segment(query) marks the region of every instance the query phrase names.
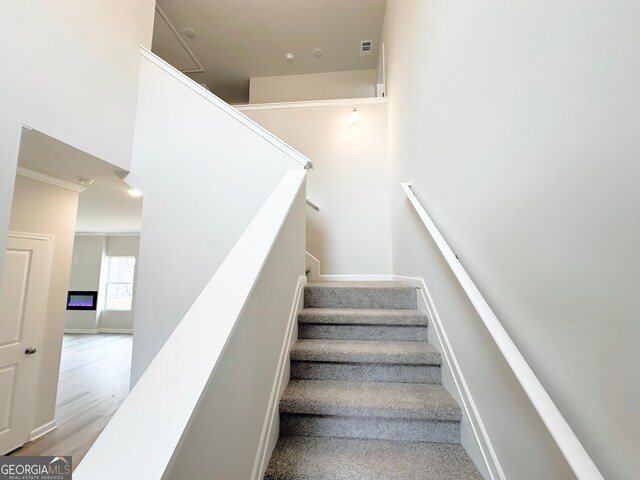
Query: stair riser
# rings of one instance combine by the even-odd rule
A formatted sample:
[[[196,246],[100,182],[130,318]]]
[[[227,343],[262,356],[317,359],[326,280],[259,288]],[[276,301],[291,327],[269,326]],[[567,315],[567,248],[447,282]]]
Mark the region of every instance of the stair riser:
[[[446,421],[414,420],[362,417],[346,417],[291,414],[280,414],[280,435],[351,438],[408,441],[417,441],[437,443],[460,443],[460,422]]]
[[[325,380],[367,382],[423,383],[428,384],[439,384],[441,380],[441,371],[439,366],[431,365],[417,365],[342,363],[324,362],[308,362],[292,361],[291,366],[291,378],[297,380]]]
[[[415,289],[407,288],[390,288],[386,289],[358,287],[348,288],[314,287],[305,287],[304,296],[304,302],[305,308],[348,308],[371,309],[417,309],[417,295]]]
[[[397,341],[428,341],[427,327],[411,326],[386,326],[364,325],[334,325],[312,324],[299,324],[298,331],[298,337],[301,339],[323,339],[346,340],[364,340]]]
[[[413,313],[409,310],[400,310],[404,313],[399,315],[397,310],[377,310],[385,314],[379,315],[358,314],[364,310],[354,309],[345,310],[343,309],[329,310],[330,314],[325,310],[316,308],[304,310],[299,314],[298,318],[299,324],[318,324],[341,325],[365,325],[369,326],[373,325],[388,326],[403,326],[428,327],[428,318],[424,315],[418,312]]]

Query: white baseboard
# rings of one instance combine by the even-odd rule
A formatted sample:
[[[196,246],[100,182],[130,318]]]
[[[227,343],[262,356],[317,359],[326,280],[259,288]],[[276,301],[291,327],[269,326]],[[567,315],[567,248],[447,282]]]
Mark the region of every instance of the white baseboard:
[[[306,267],[309,268],[309,272],[308,277],[310,281],[393,281],[393,275],[389,274],[377,275],[368,274],[356,275],[323,275],[320,271],[320,261],[308,252],[306,252]]]
[[[92,329],[81,329],[65,328],[63,333],[76,334],[89,334],[108,333],[129,334],[133,334],[133,329],[106,328]]]
[[[302,306],[304,297],[303,293],[304,287],[307,283],[307,276],[299,276],[286,330],[281,349],[280,355],[267,410],[251,477],[252,480],[259,480],[263,478],[270,455],[277,441],[279,433],[279,423],[278,406],[286,376],[288,381],[289,363],[289,353],[295,340],[294,335],[298,313]]]
[[[319,275],[316,281],[364,281],[393,281],[393,275],[372,275],[364,274],[362,275]]]
[[[55,420],[51,420],[53,421],[48,422],[33,430],[32,430],[31,434],[30,441],[33,441],[58,428]]]
[[[496,480],[506,480],[505,476],[476,406],[449,340],[430,293],[423,278],[402,276],[395,275],[394,280],[417,287],[425,306],[427,314],[436,334],[443,357],[454,381],[457,392],[483,458],[491,479]]]
[[[305,252],[305,266],[309,271],[308,275],[308,279],[312,281],[316,281],[320,273],[320,264],[319,260],[308,252]]]
[[[129,334],[133,334],[133,329],[131,328],[128,329],[124,328],[99,328],[97,333],[108,333]]]

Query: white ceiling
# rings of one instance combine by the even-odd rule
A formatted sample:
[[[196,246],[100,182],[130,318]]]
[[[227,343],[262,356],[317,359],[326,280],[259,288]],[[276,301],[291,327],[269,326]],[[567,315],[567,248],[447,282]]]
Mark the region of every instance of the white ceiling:
[[[89,177],[96,181],[79,195],[79,200],[76,232],[101,233],[136,233],[140,231],[142,198],[133,198],[126,193],[131,187],[122,179],[128,172],[37,131],[23,128],[19,155],[18,166],[39,173],[80,185],[77,177]]]
[[[386,0],[158,0],[158,4],[174,26],[184,43],[203,67],[204,73],[190,73],[189,76],[200,83],[206,83],[214,93],[232,104],[248,101],[249,77],[273,76],[376,68],[378,50]],[[178,68],[185,70],[194,68],[193,61],[165,22],[156,20],[153,51]],[[371,56],[360,57],[360,40],[373,40],[373,51]],[[196,39],[189,39],[183,33],[186,26],[198,32]],[[288,63],[283,56],[289,52],[295,55],[294,63]],[[314,58],[313,51],[318,48],[324,51],[322,58]]]

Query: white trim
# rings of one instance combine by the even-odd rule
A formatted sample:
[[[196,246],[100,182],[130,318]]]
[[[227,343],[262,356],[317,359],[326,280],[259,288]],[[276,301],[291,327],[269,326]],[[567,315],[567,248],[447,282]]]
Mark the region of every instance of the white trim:
[[[157,12],[164,21],[188,55],[198,68],[194,69],[181,70],[182,73],[201,73],[205,71],[204,67],[202,65],[177,30],[171,21],[165,13],[156,2],[155,8]]]
[[[122,334],[133,334],[133,329],[131,328],[108,328],[100,327],[102,328],[98,328],[98,333],[103,333]]]
[[[308,277],[310,281],[387,281],[393,281],[393,274],[367,274],[331,275],[321,274],[320,265],[320,261],[309,252],[305,252],[305,265],[310,268],[309,277]]]
[[[63,332],[66,334],[97,334],[99,330],[95,329],[86,329],[68,328],[64,328]]]
[[[302,101],[254,104],[241,104],[233,105],[237,110],[242,111],[276,110],[281,109],[310,108],[325,107],[347,106],[351,107],[363,105],[378,104],[387,104],[389,100],[385,97],[363,97],[361,98],[335,99],[327,100]]]
[[[604,478],[565,419],[492,310],[432,220],[411,189],[411,183],[401,183],[403,189],[463,289],[467,295],[508,364],[575,475],[579,480],[604,480]]]
[[[99,232],[75,232],[73,236],[79,236],[83,237],[96,236],[121,237],[140,237],[140,232],[117,233]]]
[[[389,274],[372,275],[368,274],[363,274],[361,275],[318,275],[317,280],[321,282],[326,281],[343,281],[364,282],[369,281],[373,282],[382,281],[393,281],[393,275]]]
[[[305,269],[308,267],[310,270],[308,276],[309,280],[316,281],[320,272],[320,263],[318,259],[312,255],[307,251],[305,253]]]
[[[17,166],[16,175],[38,181],[69,190],[80,193],[87,189],[85,187],[66,180],[19,166]]]
[[[51,432],[56,429],[57,429],[57,425],[55,420],[51,420],[51,421],[44,424],[31,431],[30,442],[34,441],[39,438]]]
[[[102,333],[125,334],[133,334],[133,329],[119,328],[109,328],[87,329],[69,328],[65,328],[64,331],[65,334],[97,334]]]
[[[304,288],[307,283],[307,276],[300,276],[297,283],[296,290],[291,308],[286,331],[281,350],[277,368],[266,414],[251,477],[252,480],[259,480],[263,478],[270,458],[270,451],[277,441],[279,429],[277,424],[279,421],[278,409],[279,401],[283,388],[285,374],[288,370],[286,367],[289,360],[289,353],[295,340],[293,333],[294,333],[298,313],[302,306]]]
[[[394,275],[394,280],[416,286],[425,304],[428,316],[436,334],[443,357],[451,373],[464,410],[469,422],[488,471],[492,480],[507,480],[505,476],[475,403],[454,352],[443,324],[425,282],[423,278]]]
[[[163,60],[141,45],[140,50],[142,56],[191,89],[196,93],[216,107],[260,136],[265,140],[299,163],[306,169],[313,168],[311,161],[306,157],[267,130],[250,119],[233,107],[220,99],[211,92],[203,87]]]
[[[54,242],[54,235],[34,233],[18,231],[8,231],[7,237],[21,238],[37,240],[41,240],[49,242]]]

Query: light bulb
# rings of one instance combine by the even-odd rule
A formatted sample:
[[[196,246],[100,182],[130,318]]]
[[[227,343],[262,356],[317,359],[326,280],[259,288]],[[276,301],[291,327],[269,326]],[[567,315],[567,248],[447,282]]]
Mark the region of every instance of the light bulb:
[[[360,119],[360,116],[355,106],[351,114],[351,123],[355,125],[355,124],[359,123]]]
[[[130,189],[126,192],[132,197],[137,198],[142,196],[143,195],[142,192],[139,191],[134,189]]]

